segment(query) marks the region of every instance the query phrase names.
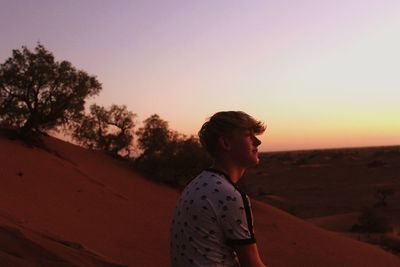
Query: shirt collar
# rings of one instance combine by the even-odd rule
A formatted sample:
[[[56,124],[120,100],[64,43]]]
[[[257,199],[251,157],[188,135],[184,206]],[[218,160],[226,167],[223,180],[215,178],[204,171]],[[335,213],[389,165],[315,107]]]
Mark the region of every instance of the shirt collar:
[[[211,167],[204,169],[207,171],[216,173],[221,175],[224,176],[225,179],[229,181],[232,185],[236,187],[236,184],[231,181],[233,180],[231,180],[229,175],[223,171],[216,169],[212,167]]]

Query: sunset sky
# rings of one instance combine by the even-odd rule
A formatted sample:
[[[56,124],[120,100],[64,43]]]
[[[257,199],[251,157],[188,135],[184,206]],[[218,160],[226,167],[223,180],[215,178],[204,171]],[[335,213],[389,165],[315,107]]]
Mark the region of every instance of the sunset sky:
[[[185,134],[196,134],[204,120],[215,112],[223,110],[242,110],[265,122],[269,127],[262,137],[261,151],[265,151],[400,144],[400,0],[313,0],[238,1],[234,0],[152,1],[81,1],[0,0],[0,63],[5,62],[13,50],[25,45],[32,50],[39,41],[60,60],[68,60],[76,67],[96,76],[103,86],[101,94],[88,102],[104,105],[124,104],[137,115],[138,124],[152,114],[156,113],[169,122],[171,128]]]

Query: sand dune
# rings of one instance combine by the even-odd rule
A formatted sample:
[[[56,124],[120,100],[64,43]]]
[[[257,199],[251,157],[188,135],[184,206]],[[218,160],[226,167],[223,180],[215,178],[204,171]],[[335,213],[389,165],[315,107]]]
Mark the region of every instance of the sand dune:
[[[351,228],[354,224],[358,223],[358,218],[361,214],[358,212],[354,212],[352,213],[348,213],[322,217],[310,219],[306,220],[324,229],[337,232],[349,232]]]
[[[18,141],[13,141],[0,137],[0,266],[117,266],[123,264],[130,266],[168,266],[169,228],[170,216],[178,195],[177,191],[165,186],[151,182],[134,173],[122,163],[98,152],[90,151],[50,137],[44,139],[51,152],[25,146]],[[256,234],[263,258],[269,267],[290,266],[400,266],[399,258],[377,247],[356,241],[324,230],[263,203],[254,201],[253,205],[256,222]]]
[[[83,247],[81,244],[59,239],[45,234],[30,230],[20,225],[11,224],[2,218],[0,220],[0,262],[1,266],[9,267],[28,266],[57,266],[64,267],[81,266],[94,267],[98,266],[107,267],[123,267],[124,265],[113,263]]]
[[[347,266],[400,266],[400,259],[375,246],[360,242],[338,234],[324,230],[271,206],[265,204],[261,202],[253,200],[253,205],[256,221],[255,227],[257,239],[266,263],[270,266],[277,267],[291,266],[296,267],[303,266],[307,267],[320,266],[328,267]]]

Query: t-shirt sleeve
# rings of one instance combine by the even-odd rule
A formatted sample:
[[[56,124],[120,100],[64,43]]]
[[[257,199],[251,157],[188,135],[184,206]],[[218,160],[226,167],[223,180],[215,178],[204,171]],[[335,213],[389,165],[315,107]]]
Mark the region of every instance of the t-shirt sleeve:
[[[247,244],[251,244],[256,242],[253,229],[253,218],[249,199],[247,195],[241,192],[237,191],[233,194],[227,194],[224,199],[220,201],[220,205],[219,213],[220,219],[227,244],[231,246],[243,245]]]

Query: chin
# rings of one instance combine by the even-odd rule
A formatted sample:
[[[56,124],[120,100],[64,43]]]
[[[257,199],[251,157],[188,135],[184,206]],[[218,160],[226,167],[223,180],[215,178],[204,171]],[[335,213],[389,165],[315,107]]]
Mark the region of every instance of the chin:
[[[260,161],[258,157],[257,156],[255,157],[251,157],[253,158],[249,159],[249,167],[253,167],[259,164]]]
[[[259,164],[260,161],[258,155],[256,154],[246,154],[248,155],[243,155],[244,157],[238,159],[239,166],[240,165],[244,167],[247,168],[253,167]]]
[[[255,161],[254,165],[252,166],[254,166],[258,165],[260,161],[258,157]]]

